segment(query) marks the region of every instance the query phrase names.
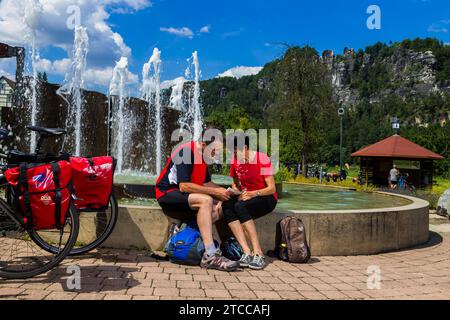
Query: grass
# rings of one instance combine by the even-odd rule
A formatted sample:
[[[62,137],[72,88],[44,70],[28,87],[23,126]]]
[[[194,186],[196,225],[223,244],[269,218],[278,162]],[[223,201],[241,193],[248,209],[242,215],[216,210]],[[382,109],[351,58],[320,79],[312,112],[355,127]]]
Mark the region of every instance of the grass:
[[[432,192],[441,195],[447,190],[450,189],[450,179],[448,179],[441,177],[437,177],[436,179],[435,177],[436,183],[433,187]]]

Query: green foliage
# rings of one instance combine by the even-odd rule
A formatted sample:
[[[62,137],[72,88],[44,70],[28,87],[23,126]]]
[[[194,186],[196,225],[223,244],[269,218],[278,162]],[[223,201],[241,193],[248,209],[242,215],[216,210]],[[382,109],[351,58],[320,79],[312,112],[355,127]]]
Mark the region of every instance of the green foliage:
[[[403,135],[407,138],[416,143],[430,150],[438,153],[445,157],[445,159],[441,161],[435,161],[434,165],[436,174],[450,179],[450,123],[446,123],[445,125],[436,124],[426,127],[428,128],[415,126],[403,130]]]
[[[253,128],[257,128],[257,120],[251,117],[244,108],[233,104],[227,111],[223,111],[219,109],[212,111],[209,115],[206,120],[207,123],[212,125],[219,129],[223,130],[230,129],[238,129],[247,130]]]
[[[336,112],[336,108],[332,99],[332,90],[326,66],[320,62],[317,52],[313,49],[307,46],[302,48],[298,47],[289,48],[276,67],[274,79],[274,88],[275,102],[269,107],[268,112],[272,126],[281,129],[280,137],[281,161],[294,161],[306,163],[313,159],[318,147],[325,142],[327,134],[327,124]]]
[[[278,183],[291,181],[291,180],[295,179],[295,175],[289,168],[281,166],[275,176],[275,181]]]
[[[201,82],[203,104],[208,122],[221,129],[280,128],[280,161],[285,162],[303,162],[333,165],[339,164],[339,119],[336,111],[338,106],[333,101],[329,70],[320,62],[318,54],[314,49],[307,47],[290,47],[282,57],[266,65],[258,75],[240,78],[217,78]],[[450,178],[449,142],[450,124],[441,126],[441,120],[445,120],[450,106],[450,93],[441,91],[435,93],[421,94],[409,90],[414,84],[412,80],[404,81],[395,77],[387,66],[394,59],[393,55],[405,56],[409,50],[419,52],[432,51],[437,60],[435,67],[437,80],[443,83],[450,82],[450,47],[435,39],[407,39],[401,42],[386,44],[380,42],[357,51],[353,57],[336,56],[337,61],[346,61],[352,59],[353,71],[347,80],[352,89],[360,93],[362,97],[354,107],[348,109],[343,119],[344,127],[344,162],[352,162],[351,154],[361,148],[394,134],[390,121],[392,116],[401,119],[401,129],[400,134],[425,147],[446,157],[446,161],[436,161],[435,166],[436,174]],[[421,68],[420,64],[408,66],[405,72],[413,75]],[[401,95],[395,92],[401,88],[407,92]],[[417,119],[427,126],[417,126]],[[373,97],[379,98],[374,102]]]

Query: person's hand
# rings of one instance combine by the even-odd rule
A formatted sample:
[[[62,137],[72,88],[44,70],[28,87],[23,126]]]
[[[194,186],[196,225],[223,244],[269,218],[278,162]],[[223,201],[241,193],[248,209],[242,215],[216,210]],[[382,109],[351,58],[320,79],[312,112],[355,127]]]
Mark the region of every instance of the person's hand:
[[[257,191],[244,191],[242,195],[241,195],[239,199],[242,201],[247,201],[252,199],[256,197],[257,197]]]
[[[217,199],[223,202],[230,200],[231,197],[228,191],[224,188],[218,188],[214,190],[214,194],[213,196]]]
[[[237,188],[235,187],[233,187],[227,190],[229,194],[232,197],[236,197],[243,193]]]

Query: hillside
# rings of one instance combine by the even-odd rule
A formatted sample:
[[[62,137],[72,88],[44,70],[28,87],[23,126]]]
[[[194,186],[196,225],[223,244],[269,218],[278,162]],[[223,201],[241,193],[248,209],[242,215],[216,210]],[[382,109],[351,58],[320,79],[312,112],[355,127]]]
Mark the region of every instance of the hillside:
[[[336,55],[329,49],[320,55],[316,51],[312,58],[313,62],[324,65],[328,69],[326,77],[332,88],[332,108],[344,107],[347,111],[344,119],[346,160],[350,161],[351,152],[392,134],[390,117],[398,117],[401,123],[401,134],[415,141],[424,143],[422,136],[433,137],[426,141],[425,146],[446,156],[450,149],[450,144],[444,137],[450,131],[448,122],[450,115],[450,47],[434,39],[407,40],[401,42],[387,44],[379,43],[357,51],[346,48],[343,54]],[[291,106],[285,104],[281,105],[279,100],[280,94],[280,65],[286,60],[286,55],[266,65],[258,75],[239,78],[217,78],[202,82],[203,102],[208,121],[220,127],[227,128],[273,127],[273,116]],[[326,137],[311,151],[308,161],[325,162],[331,165],[337,162],[336,149],[338,144],[337,117],[332,117],[320,129]],[[302,161],[298,158],[293,159],[284,158],[285,161]],[[439,171],[446,171],[447,163]],[[301,96],[309,92],[297,92]],[[290,70],[282,76],[287,76]]]

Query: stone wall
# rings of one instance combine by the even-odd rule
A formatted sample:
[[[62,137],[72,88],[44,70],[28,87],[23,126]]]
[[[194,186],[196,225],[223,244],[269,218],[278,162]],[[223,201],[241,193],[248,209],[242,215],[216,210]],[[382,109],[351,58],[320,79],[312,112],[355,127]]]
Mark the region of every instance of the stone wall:
[[[337,211],[309,212],[303,211],[293,211],[285,212],[277,211],[258,219],[256,223],[262,247],[265,252],[275,248],[276,238],[276,225],[283,218],[287,216],[295,216],[302,219],[306,228],[308,241],[313,255],[318,256],[328,256],[369,255],[399,250],[426,243],[429,239],[429,203],[423,200],[410,197],[405,197],[413,202],[409,205],[395,208],[367,210]],[[124,206],[120,207],[120,216],[116,228],[111,236],[105,244],[106,247],[123,249],[134,248],[157,251],[162,249],[168,237],[168,228],[173,220],[164,215],[163,211],[157,207]],[[215,239],[225,239],[231,234],[223,222],[217,224],[214,233]],[[83,241],[87,234],[94,234],[89,231],[84,235],[80,235],[79,241]],[[84,223],[85,231],[88,224]],[[89,219],[88,215],[85,219]]]
[[[136,171],[142,170],[153,172],[155,155],[154,120],[146,102],[136,98],[131,98],[127,101],[125,113],[131,124],[130,129],[126,134],[128,150],[125,154],[125,169]],[[85,102],[81,129],[82,135],[81,154],[87,156],[99,156],[108,154],[109,149],[109,140],[113,141],[114,129],[109,130],[109,105],[107,96],[98,92],[84,91],[83,98]],[[65,151],[73,153],[75,149],[75,134],[70,125],[66,126],[68,114],[67,102],[56,93],[59,86],[42,82],[39,87],[39,108],[37,126],[53,128],[68,128],[68,133],[65,144]],[[25,128],[32,122],[27,106],[14,108],[2,108],[1,112],[2,126],[10,128],[14,136],[7,139],[3,145],[8,149],[12,148],[28,152],[30,145],[30,132]],[[164,127],[164,141],[170,141],[171,132],[176,129],[179,112],[165,107],[163,118]],[[44,150],[50,152],[58,152],[62,146],[62,140],[49,140],[44,146]],[[167,143],[164,147],[164,154],[169,153],[173,144]],[[72,116],[69,121],[74,121]]]

